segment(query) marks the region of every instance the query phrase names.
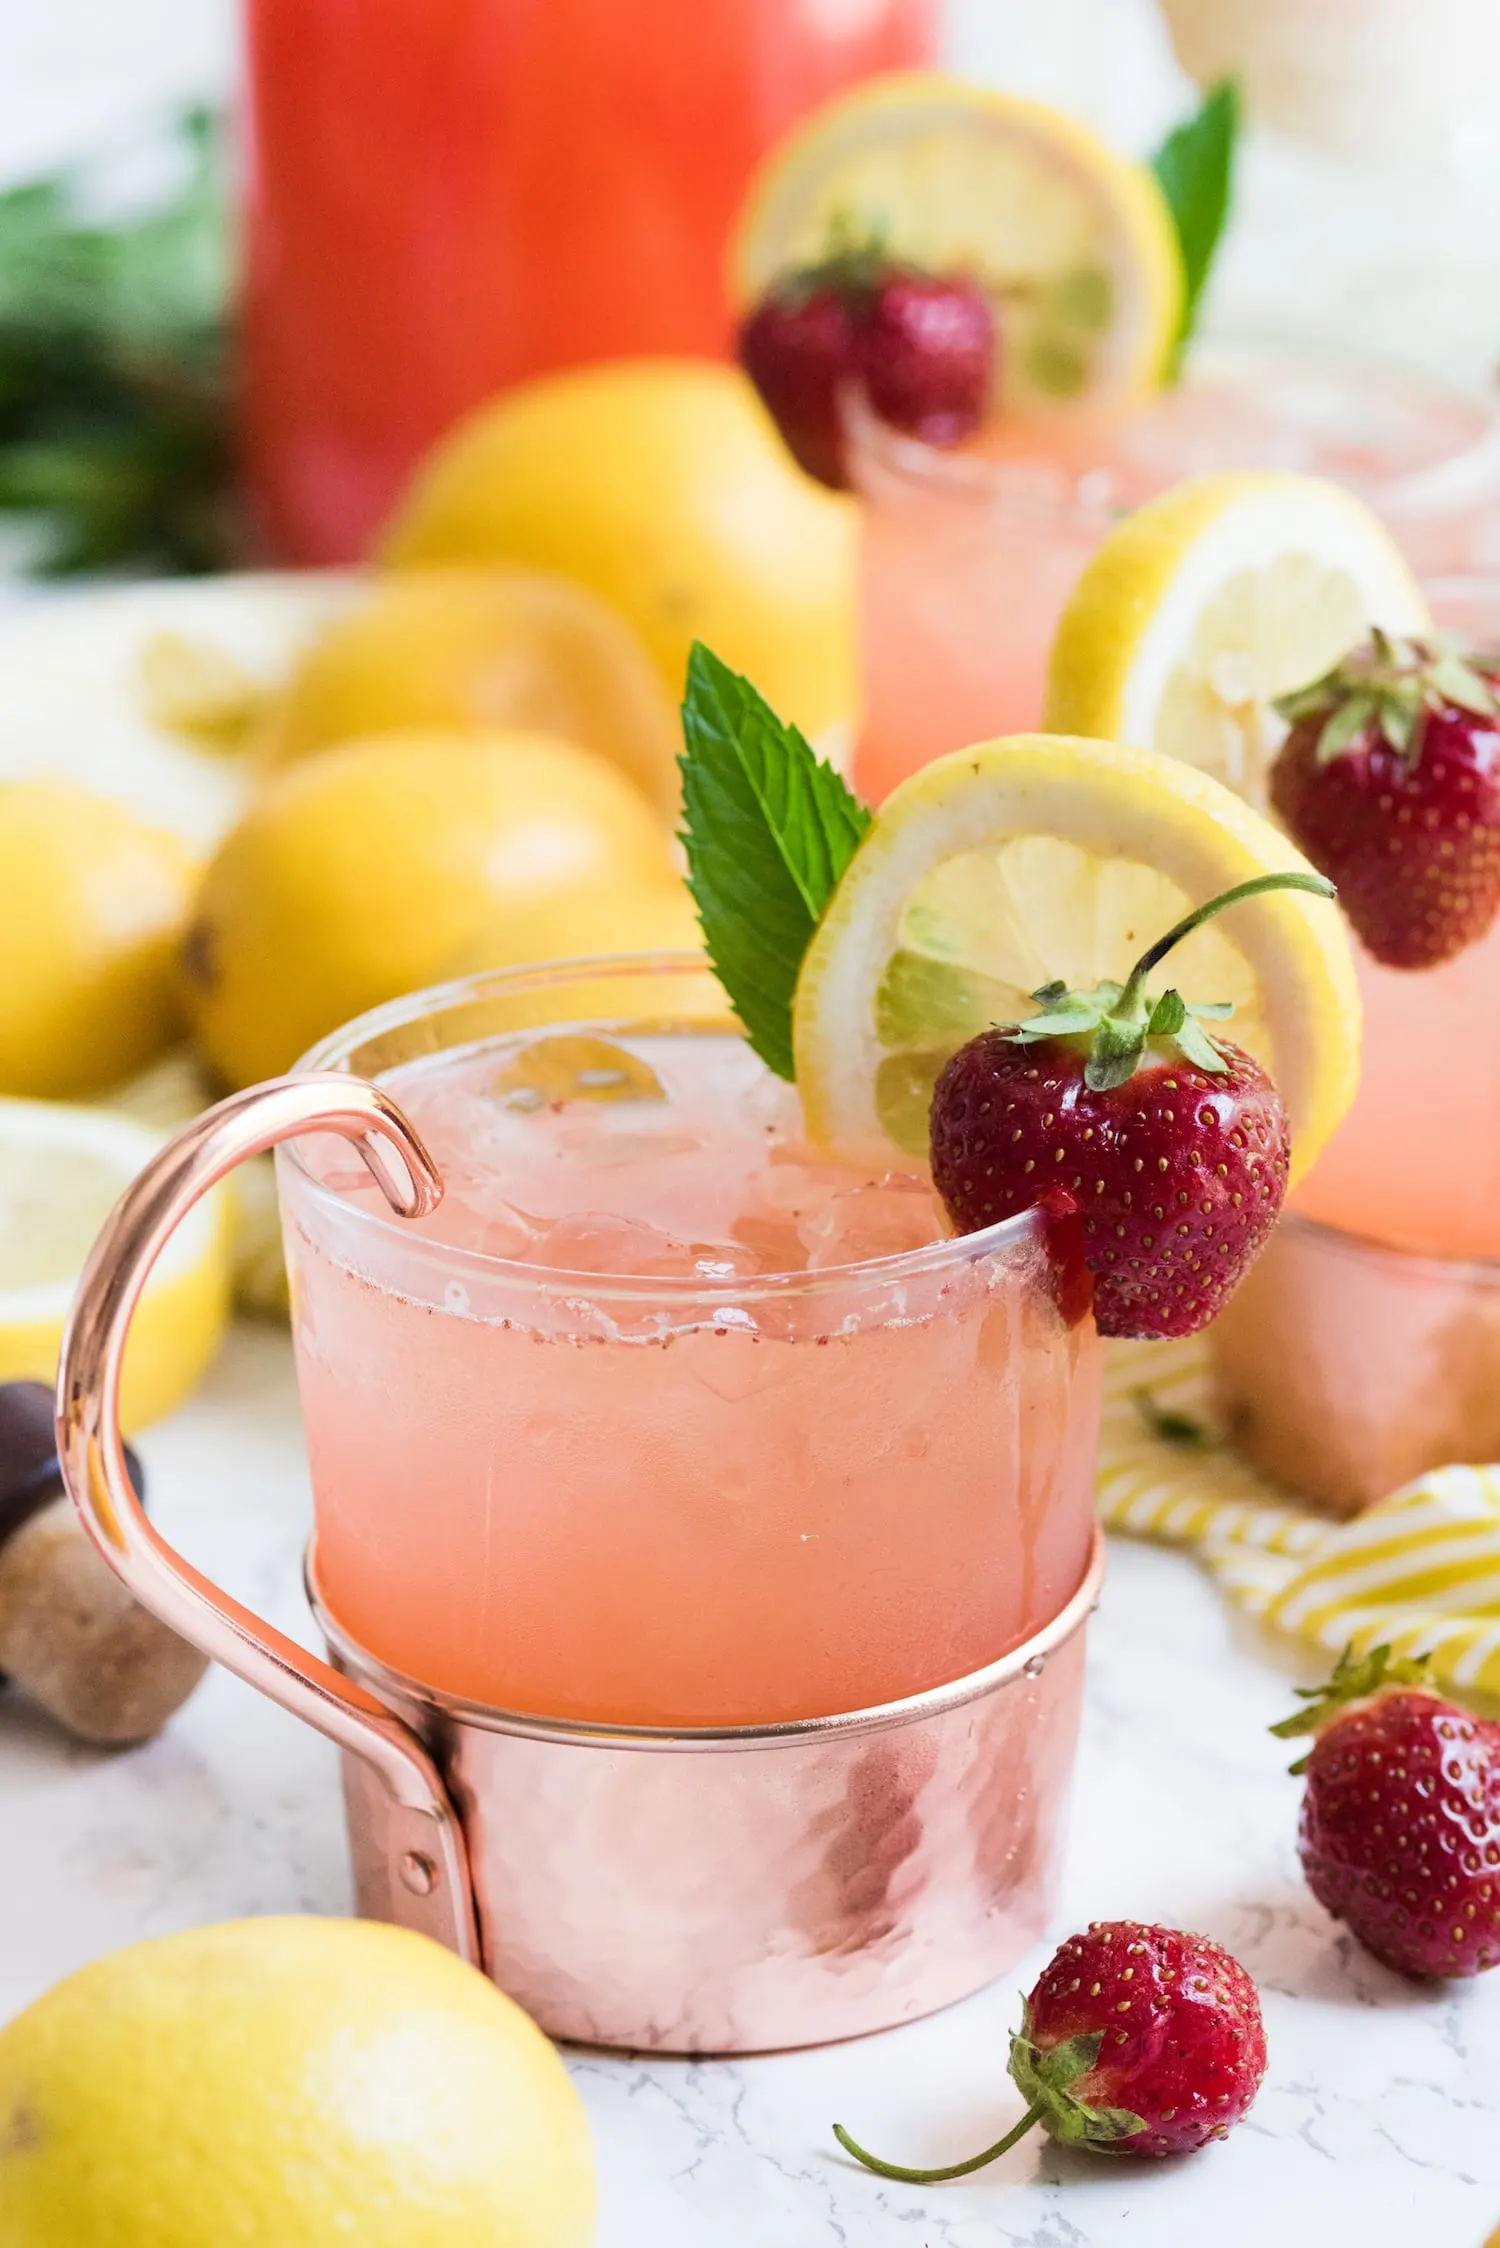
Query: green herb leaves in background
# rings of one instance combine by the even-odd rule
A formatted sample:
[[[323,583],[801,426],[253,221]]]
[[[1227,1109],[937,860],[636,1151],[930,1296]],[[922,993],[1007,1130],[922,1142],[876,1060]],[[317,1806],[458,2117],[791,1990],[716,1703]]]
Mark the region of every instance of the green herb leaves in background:
[[[799,730],[780,721],[754,687],[698,642],[691,651],[682,713],[686,748],[681,763],[689,880],[711,962],[757,1054],[778,1076],[793,1079],[792,1004],[800,966],[819,921],[871,818],[831,766],[819,760]]]
[[[78,182],[48,178],[0,194],[0,510],[38,520],[45,539],[35,566],[51,574],[132,564],[174,571],[223,567],[232,550],[229,334],[230,228],[220,130],[209,113],[194,110],[178,124],[183,184],[167,202],[114,224],[81,216]]]
[[[1174,219],[1183,263],[1185,288],[1182,318],[1169,370],[1169,379],[1176,380],[1233,199],[1234,170],[1240,118],[1240,101],[1237,83],[1226,78],[1209,91],[1195,115],[1173,130],[1159,148],[1152,165]]]

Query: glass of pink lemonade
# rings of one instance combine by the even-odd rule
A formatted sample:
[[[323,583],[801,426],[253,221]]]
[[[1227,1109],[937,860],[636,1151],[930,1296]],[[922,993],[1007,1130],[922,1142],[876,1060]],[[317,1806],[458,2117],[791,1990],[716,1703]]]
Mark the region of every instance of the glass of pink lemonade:
[[[860,791],[873,802],[929,759],[973,741],[1034,728],[1041,722],[1049,651],[1059,615],[1086,563],[1119,516],[1195,473],[1231,469],[1289,470],[1320,475],[1351,488],[1388,523],[1416,570],[1428,575],[1486,567],[1500,561],[1500,418],[1491,405],[1424,375],[1353,354],[1304,347],[1195,343],[1183,382],[1126,418],[1108,422],[1065,410],[1046,423],[995,421],[975,443],[946,452],[884,427],[857,399],[850,402],[850,468],[862,503],[859,605],[862,709],[855,766]]]
[[[869,1174],[809,1147],[796,1094],[756,1060],[700,958],[568,964],[476,978],[392,1003],[334,1035],[294,1073],[224,1100],[164,1147],[117,1207],[82,1282],[60,1372],[70,1491],[136,1597],[342,1748],[356,1896],[362,1911],[430,1934],[481,1965],[555,2036],[665,2051],[757,2050],[861,2033],[946,2005],[1013,1965],[1047,1923],[1079,1712],[1084,1632],[1103,1566],[1092,1501],[1100,1345],[1037,1211],[951,1239],[920,1166]],[[164,1544],[132,1493],[118,1429],[119,1376],[130,1316],[145,1275],[182,1217],[238,1160],[275,1145],[315,1501],[308,1590],[334,1661],[325,1663],[231,1601]]]
[[[397,1222],[343,1142],[302,1141],[279,1156],[298,1365],[315,1494],[317,1595],[340,1629],[389,1668],[452,1697],[551,1718],[660,1727],[737,1726],[822,1718],[916,1695],[986,1666],[1044,1626],[1077,1590],[1090,1560],[1095,1367],[1092,1329],[1062,1324],[1034,1220],[953,1241],[920,1169],[869,1179],[806,1146],[796,1093],[756,1059],[700,967],[690,965],[500,977],[385,1010],[334,1039],[309,1062],[374,1075],[415,1127],[445,1180],[439,1209],[416,1224]]]
[[[1435,1465],[1500,1458],[1500,921],[1478,941],[1437,967],[1409,972],[1380,965],[1352,940],[1365,1016],[1360,1088],[1351,1111],[1292,1200],[1262,1260],[1211,1331],[1218,1381],[1238,1442],[1259,1464],[1290,1486],[1342,1512],[1357,1511]],[[1500,578],[1438,580],[1426,588],[1436,624],[1480,652],[1500,647]]]

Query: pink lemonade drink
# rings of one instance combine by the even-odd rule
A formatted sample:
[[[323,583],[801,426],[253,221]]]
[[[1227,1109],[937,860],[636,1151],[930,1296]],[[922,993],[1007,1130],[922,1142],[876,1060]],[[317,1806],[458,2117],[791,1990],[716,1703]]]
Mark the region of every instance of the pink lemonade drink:
[[[855,770],[862,793],[875,802],[917,766],[969,742],[1036,727],[1042,716],[1048,656],[1058,617],[1087,561],[1119,516],[1192,474],[1225,469],[1292,470],[1320,475],[1350,487],[1389,524],[1415,567],[1426,575],[1486,566],[1500,560],[1500,422],[1492,407],[1426,377],[1348,354],[1203,345],[1195,346],[1186,380],[1124,423],[1110,425],[1072,414],[1042,425],[996,423],[974,444],[946,453],[884,427],[857,404],[851,409],[851,461],[861,499],[860,630],[863,707]]]
[[[315,1140],[279,1157],[299,1372],[315,1493],[318,1594],[341,1631],[394,1671],[470,1701],[557,1718],[686,1727],[782,1721],[868,1708],[968,1675],[1035,1633],[1078,1589],[1090,1555],[1098,1348],[1091,1321],[1070,1329],[1059,1315],[1035,1218],[950,1241],[926,1176],[911,1168],[876,1177],[830,1162],[804,1143],[797,1095],[754,1058],[701,967],[665,964],[538,971],[478,981],[368,1016],[310,1061],[375,1076],[411,1119],[446,1181],[441,1207],[415,1227],[390,1218],[343,1144]]]
[[[1378,964],[1353,940],[1365,1018],[1359,1093],[1347,1117],[1291,1201],[1271,1248],[1212,1332],[1220,1378],[1243,1442],[1279,1478],[1344,1511],[1365,1505],[1436,1464],[1500,1457],[1500,926],[1499,921],[1476,944],[1434,968],[1406,972]],[[1500,647],[1500,580],[1476,578],[1435,583],[1427,588],[1436,624],[1478,650]]]

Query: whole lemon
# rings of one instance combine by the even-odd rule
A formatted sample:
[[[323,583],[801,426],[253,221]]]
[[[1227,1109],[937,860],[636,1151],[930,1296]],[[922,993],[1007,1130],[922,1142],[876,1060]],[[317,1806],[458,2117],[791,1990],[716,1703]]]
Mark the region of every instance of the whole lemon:
[[[534,734],[443,735],[410,731],[348,743],[276,774],[222,844],[204,875],[183,947],[184,987],[195,1036],[210,1063],[235,1086],[278,1073],[322,1036],[371,1006],[441,979],[495,918],[573,891],[663,886],[670,874],[668,830],[638,791],[604,757],[558,738]]]
[[[553,2048],[523,2013],[484,1978],[427,1939],[380,1923],[268,1917],[168,1935],[105,1957],[65,1980],[0,2032],[0,2238],[7,2248],[321,2248],[345,2239],[361,2248],[586,2248],[593,2235],[594,2191],[590,2138],[580,2102]]]
[[[615,361],[535,381],[505,394],[457,426],[420,470],[385,539],[384,558],[397,568],[446,562],[515,562],[560,572],[589,586],[637,626],[675,699],[682,693],[689,645],[698,637],[751,679],[779,713],[812,733],[851,715],[854,703],[854,515],[850,501],[824,490],[795,467],[747,378],[736,369],[694,359]]]
[[[545,573],[522,569],[439,568],[377,580],[365,600],[328,624],[303,655],[268,717],[261,740],[271,762],[288,761],[346,739],[394,728],[511,728],[554,733],[602,752],[666,811],[677,804],[680,737],[674,708],[645,647],[619,614],[584,587]]]
[[[0,1093],[59,1099],[88,1096],[130,1075],[169,1044],[180,1023],[173,974],[173,953],[187,914],[197,870],[191,852],[174,836],[142,822],[118,804],[74,785],[40,779],[0,782]]]
[[[540,964],[557,960],[702,950],[702,933],[686,884],[676,878],[668,882],[633,882],[561,892],[497,912],[444,970],[454,975]]]

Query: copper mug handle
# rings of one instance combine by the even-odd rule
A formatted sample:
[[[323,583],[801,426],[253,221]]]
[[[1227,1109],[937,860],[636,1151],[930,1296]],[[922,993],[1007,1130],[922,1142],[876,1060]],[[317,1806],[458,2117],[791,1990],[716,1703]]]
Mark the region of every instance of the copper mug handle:
[[[200,1116],[160,1150],[122,1197],[90,1252],[62,1342],[57,1395],[58,1450],[68,1491],[97,1550],[140,1603],[192,1644],[367,1764],[388,1798],[387,1846],[391,1916],[477,1965],[480,1954],[469,1866],[460,1822],[432,1758],[415,1733],[385,1703],[234,1601],[176,1552],[147,1518],[126,1471],[119,1421],[120,1372],[130,1322],[151,1267],[187,1211],[238,1164],[304,1132],[333,1132],[351,1141],[396,1214],[415,1219],[435,1208],[443,1187],[431,1158],[397,1105],[368,1081],[339,1073],[311,1073],[278,1079],[229,1097]]]

